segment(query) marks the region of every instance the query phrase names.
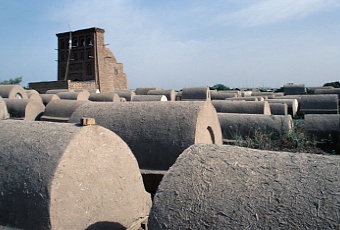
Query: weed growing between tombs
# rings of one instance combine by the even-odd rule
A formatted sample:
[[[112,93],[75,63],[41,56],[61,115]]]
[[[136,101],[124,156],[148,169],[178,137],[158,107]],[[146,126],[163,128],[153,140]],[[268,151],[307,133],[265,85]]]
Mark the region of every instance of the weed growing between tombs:
[[[233,140],[235,140],[234,144],[238,146],[256,149],[269,150],[277,151],[300,152],[322,154],[329,153],[333,153],[334,151],[327,150],[327,152],[319,148],[313,138],[308,135],[303,129],[301,124],[298,120],[294,120],[294,125],[292,129],[288,132],[283,131],[281,135],[278,134],[271,130],[267,127],[252,127],[247,135],[241,135],[238,129],[233,129],[232,133]]]

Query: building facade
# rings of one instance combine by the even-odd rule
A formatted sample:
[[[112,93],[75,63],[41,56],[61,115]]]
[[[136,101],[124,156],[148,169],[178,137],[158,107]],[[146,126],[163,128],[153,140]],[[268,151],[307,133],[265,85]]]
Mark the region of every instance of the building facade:
[[[39,92],[43,92],[49,89],[57,89],[61,87],[68,89],[78,88],[84,86],[83,88],[90,91],[111,92],[109,91],[120,89],[127,89],[127,77],[123,70],[123,64],[118,62],[113,54],[104,42],[104,29],[94,27],[86,29],[61,33],[56,34],[58,41],[58,66],[57,81],[47,82],[35,82],[29,83],[29,88],[39,90]]]
[[[58,38],[58,81],[65,81],[69,80],[74,81],[94,81],[101,93],[102,92],[108,92],[117,89],[127,89],[127,79],[126,75],[123,71],[123,64],[118,62],[113,54],[104,42],[104,29],[98,28],[89,28],[87,29],[79,30],[72,32],[68,32],[56,34]]]

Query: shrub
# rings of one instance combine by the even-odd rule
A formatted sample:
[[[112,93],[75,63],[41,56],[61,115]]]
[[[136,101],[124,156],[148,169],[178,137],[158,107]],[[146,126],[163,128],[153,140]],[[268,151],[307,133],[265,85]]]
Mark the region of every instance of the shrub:
[[[237,130],[233,132],[233,138],[235,141],[235,145],[243,147],[258,149],[266,150],[283,151],[295,152],[318,153],[324,153],[321,149],[317,148],[314,140],[309,137],[302,127],[299,121],[295,120],[293,129],[288,133],[283,133],[283,135],[279,136],[268,129],[262,129],[259,127],[254,127],[251,133],[253,134],[246,136],[242,136]]]
[[[221,90],[229,90],[230,88],[222,84],[217,84],[211,87],[209,87],[211,91],[212,90],[216,90],[220,91]]]
[[[1,81],[0,84],[20,84],[22,81],[22,77],[18,77],[13,79],[12,78],[8,80]]]

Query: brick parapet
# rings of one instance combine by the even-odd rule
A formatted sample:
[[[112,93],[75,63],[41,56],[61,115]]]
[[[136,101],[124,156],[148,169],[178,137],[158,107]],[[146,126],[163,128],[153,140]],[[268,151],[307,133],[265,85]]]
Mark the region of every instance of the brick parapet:
[[[67,80],[69,81],[60,81],[40,82],[33,82],[29,83],[29,88],[32,89],[36,90],[41,94],[45,94],[47,90],[54,89],[60,89],[79,90],[87,90],[90,92],[95,92],[98,88],[95,82],[96,81],[73,81]]]
[[[41,94],[45,94],[46,91],[50,89],[68,89],[68,82],[66,81],[49,81],[47,82],[30,82],[29,85],[29,89],[33,89],[37,91]]]

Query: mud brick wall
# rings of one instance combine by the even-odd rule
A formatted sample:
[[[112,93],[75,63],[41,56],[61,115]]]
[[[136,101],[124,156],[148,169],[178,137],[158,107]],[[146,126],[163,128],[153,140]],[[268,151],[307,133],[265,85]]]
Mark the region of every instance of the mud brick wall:
[[[51,81],[49,82],[33,82],[29,83],[29,89],[33,89],[37,91],[41,94],[45,94],[47,90],[54,89],[68,89],[68,82],[66,81]]]
[[[84,82],[78,81],[76,82],[72,81],[68,81],[68,89],[75,90],[86,90],[90,92],[95,92],[97,88],[95,81],[88,81]]]

